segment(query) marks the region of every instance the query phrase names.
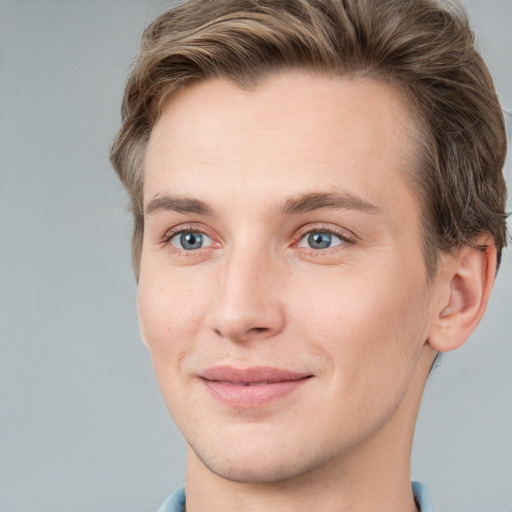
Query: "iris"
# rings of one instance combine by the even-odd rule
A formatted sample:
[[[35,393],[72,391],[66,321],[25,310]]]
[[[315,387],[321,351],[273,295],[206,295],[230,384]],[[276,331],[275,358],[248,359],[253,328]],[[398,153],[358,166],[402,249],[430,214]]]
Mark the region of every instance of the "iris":
[[[324,249],[330,247],[332,242],[332,235],[327,232],[312,232],[308,235],[307,239],[309,246],[314,249]]]

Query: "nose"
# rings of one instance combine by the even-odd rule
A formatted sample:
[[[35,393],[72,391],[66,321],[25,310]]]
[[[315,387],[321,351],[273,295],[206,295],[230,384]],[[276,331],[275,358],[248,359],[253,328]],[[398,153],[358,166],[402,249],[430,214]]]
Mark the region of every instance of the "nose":
[[[275,258],[270,254],[263,254],[241,248],[239,250],[233,249],[222,261],[218,276],[218,291],[207,315],[207,322],[216,335],[237,342],[269,338],[277,334],[283,329],[285,321],[284,309],[281,300],[282,295],[281,290],[283,272]]]

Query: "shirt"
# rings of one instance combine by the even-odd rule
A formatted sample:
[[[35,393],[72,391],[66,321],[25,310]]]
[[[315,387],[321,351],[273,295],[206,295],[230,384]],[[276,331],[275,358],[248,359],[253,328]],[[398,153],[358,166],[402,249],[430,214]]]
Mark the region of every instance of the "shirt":
[[[419,482],[413,481],[412,486],[413,493],[416,504],[421,512],[433,512],[433,506],[429,491],[424,485]],[[182,487],[169,497],[160,508],[157,512],[185,512],[185,488]]]

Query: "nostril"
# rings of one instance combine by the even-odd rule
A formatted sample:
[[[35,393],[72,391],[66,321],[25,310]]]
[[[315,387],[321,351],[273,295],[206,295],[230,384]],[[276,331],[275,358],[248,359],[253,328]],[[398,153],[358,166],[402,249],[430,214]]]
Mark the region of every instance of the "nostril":
[[[214,329],[215,334],[220,337],[225,337],[242,340],[252,338],[253,336],[256,337],[261,334],[264,334],[270,330],[264,327],[255,327],[243,332],[234,333],[230,333],[226,330],[224,333],[223,330],[218,328]]]
[[[242,306],[237,306],[237,309],[229,307],[213,308],[211,314],[207,321],[210,332],[214,332],[216,337],[229,339],[233,341],[246,341],[266,338],[278,333],[283,329],[284,321],[280,308],[276,306],[266,308],[262,307],[247,308]]]

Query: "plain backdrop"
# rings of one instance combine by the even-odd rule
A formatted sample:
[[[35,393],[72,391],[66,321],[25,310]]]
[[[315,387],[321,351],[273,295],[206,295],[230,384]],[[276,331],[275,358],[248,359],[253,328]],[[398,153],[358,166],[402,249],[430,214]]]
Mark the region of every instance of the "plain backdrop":
[[[131,218],[126,211],[127,198],[108,163],[109,145],[119,125],[119,107],[129,65],[137,51],[143,27],[165,8],[166,2],[152,0],[2,0],[0,4],[0,512],[138,512],[155,510],[170,492],[184,481],[184,445],[161,400],[146,349],[139,340],[135,303],[136,286],[131,272],[130,243]],[[466,347],[445,356],[443,364],[430,379],[420,413],[413,455],[413,477],[427,483],[433,494],[437,512],[512,512],[512,257],[507,252],[486,317]],[[512,111],[512,0],[469,0],[465,1],[483,53],[493,73],[505,109]],[[507,173],[511,186],[510,158]]]

